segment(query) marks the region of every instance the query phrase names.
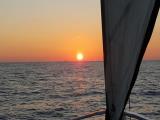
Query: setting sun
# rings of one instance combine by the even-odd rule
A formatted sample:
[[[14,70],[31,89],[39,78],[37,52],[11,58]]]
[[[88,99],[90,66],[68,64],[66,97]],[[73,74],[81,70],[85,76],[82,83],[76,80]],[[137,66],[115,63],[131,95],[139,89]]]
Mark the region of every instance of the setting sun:
[[[78,61],[82,61],[84,59],[84,55],[82,53],[78,53],[76,56],[76,57]]]

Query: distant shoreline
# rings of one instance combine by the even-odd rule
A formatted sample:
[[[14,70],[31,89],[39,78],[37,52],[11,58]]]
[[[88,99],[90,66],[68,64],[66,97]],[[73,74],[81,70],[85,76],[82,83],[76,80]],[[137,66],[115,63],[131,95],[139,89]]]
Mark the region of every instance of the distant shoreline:
[[[3,62],[0,62],[0,64],[6,64],[6,63],[10,64],[14,64],[18,63],[16,64],[20,63],[24,64],[22,63],[82,63],[95,62],[104,62],[102,61],[85,61],[81,62],[75,61],[30,61],[22,62],[24,61],[12,62],[8,61],[10,62],[6,61],[8,62],[1,61]],[[160,60],[144,60],[141,62],[159,62]]]
[[[19,61],[17,62],[0,62],[1,63],[81,63],[94,62],[104,62],[102,61],[81,61],[83,62],[75,61],[30,61],[22,62],[24,61]]]

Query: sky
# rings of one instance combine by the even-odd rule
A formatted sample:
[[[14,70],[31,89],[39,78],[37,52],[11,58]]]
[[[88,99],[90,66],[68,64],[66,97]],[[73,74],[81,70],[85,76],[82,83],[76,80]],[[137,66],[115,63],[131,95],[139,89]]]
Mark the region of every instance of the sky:
[[[103,60],[102,38],[101,25],[100,0],[13,0],[0,0],[0,62],[13,62],[44,61],[76,61],[76,54],[80,52],[84,54],[84,60],[89,61],[96,61]],[[159,14],[155,28],[152,38],[145,55],[144,60],[154,60],[160,59],[160,44],[160,14]]]

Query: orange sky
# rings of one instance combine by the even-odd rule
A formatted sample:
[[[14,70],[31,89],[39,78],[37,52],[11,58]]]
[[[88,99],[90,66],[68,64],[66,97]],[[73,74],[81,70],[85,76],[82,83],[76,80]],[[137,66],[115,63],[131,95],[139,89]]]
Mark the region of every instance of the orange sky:
[[[159,11],[158,17],[156,21],[156,22],[152,36],[150,42],[148,46],[145,54],[144,59],[149,60],[160,60],[160,13]]]
[[[78,1],[72,0],[16,0],[12,1],[8,0],[0,0],[0,27],[1,25],[0,34],[0,62],[31,61],[76,61],[76,53],[80,52],[84,53],[85,59],[86,61],[95,60],[102,60],[102,47],[101,28],[100,5],[99,0],[80,0]],[[145,56],[145,59],[160,59],[160,47],[158,43],[160,43],[160,15],[159,15],[153,36],[148,49]]]

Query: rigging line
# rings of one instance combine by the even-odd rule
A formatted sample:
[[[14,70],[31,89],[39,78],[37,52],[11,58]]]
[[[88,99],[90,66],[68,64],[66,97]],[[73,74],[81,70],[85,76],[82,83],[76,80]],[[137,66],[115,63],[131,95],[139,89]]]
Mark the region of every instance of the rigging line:
[[[131,105],[130,96],[129,98],[129,111],[130,113]],[[131,120],[131,116],[130,115],[130,120]]]

